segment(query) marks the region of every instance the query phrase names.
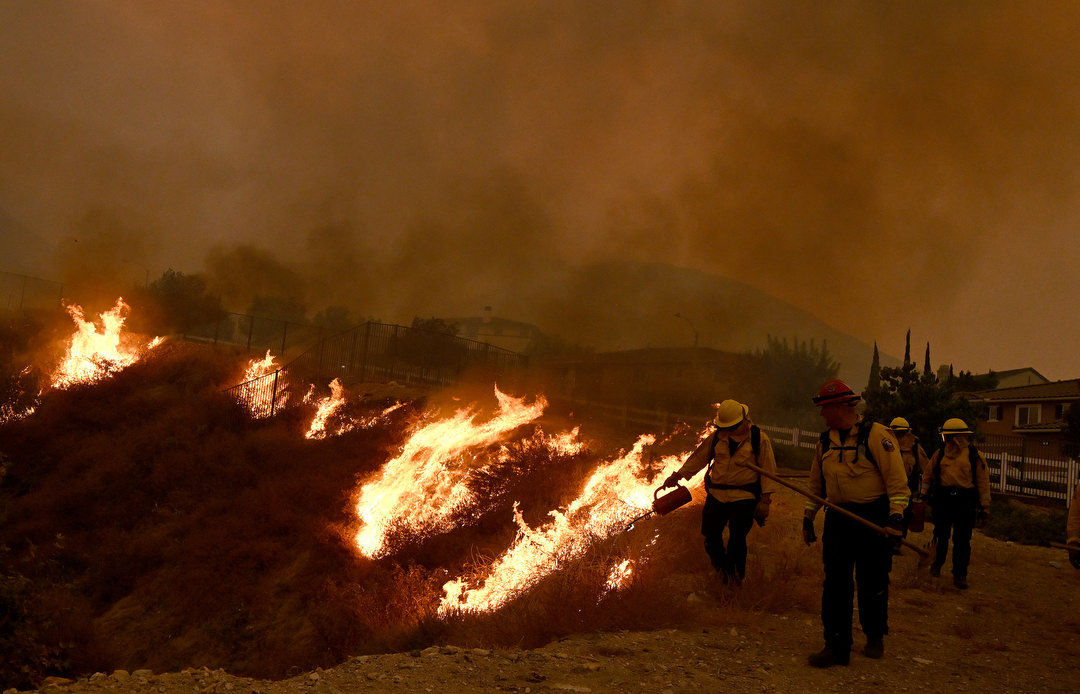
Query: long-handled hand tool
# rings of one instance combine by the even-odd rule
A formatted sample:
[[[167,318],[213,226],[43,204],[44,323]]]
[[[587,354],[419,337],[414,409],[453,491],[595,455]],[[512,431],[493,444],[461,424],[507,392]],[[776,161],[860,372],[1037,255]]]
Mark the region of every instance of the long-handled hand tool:
[[[891,535],[886,529],[821,497],[813,494],[792,484],[773,474],[766,471],[752,463],[746,462],[745,466],[761,475],[770,479],[816,502],[887,537]],[[901,544],[913,550],[920,556],[920,565],[929,560],[929,553],[923,548],[903,538]]]

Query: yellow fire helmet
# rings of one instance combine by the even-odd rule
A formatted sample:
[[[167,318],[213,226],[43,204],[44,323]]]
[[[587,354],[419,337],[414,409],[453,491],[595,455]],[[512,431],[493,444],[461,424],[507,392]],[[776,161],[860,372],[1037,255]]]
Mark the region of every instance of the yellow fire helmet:
[[[962,434],[970,435],[974,433],[963,420],[959,418],[949,418],[939,429],[939,433],[944,436],[948,436]]]
[[[889,426],[893,431],[904,432],[910,431],[911,428],[908,421],[904,418],[900,417],[895,417],[891,422]]]
[[[748,406],[731,399],[726,399],[717,406],[717,413],[714,422],[715,426],[722,429],[732,428],[740,424],[748,415]]]

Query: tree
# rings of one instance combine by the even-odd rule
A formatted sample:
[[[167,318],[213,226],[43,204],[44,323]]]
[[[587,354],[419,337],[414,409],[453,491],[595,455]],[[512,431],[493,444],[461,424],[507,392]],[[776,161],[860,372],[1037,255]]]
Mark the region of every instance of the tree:
[[[760,405],[769,413],[769,421],[811,426],[818,424],[810,399],[824,381],[836,377],[840,365],[828,353],[827,344],[823,341],[819,348],[812,339],[808,342],[793,338],[790,344],[786,338],[781,339],[768,334],[766,348],[752,353],[751,357],[756,363],[763,380],[763,391],[760,395]]]
[[[880,387],[880,360],[878,346],[875,340],[874,346],[872,362],[868,380],[865,391],[869,392],[874,391]]]
[[[864,417],[887,424],[895,417],[899,416],[907,419],[927,452],[932,453],[939,445],[938,429],[948,418],[959,417],[974,427],[980,415],[974,404],[958,392],[951,381],[940,382],[935,374],[924,371],[920,373],[915,364],[909,360],[901,367],[882,367],[881,372],[881,386],[877,390],[864,393],[865,408]]]
[[[312,322],[329,333],[340,333],[355,327],[356,323],[352,320],[349,310],[343,306],[332,305],[324,309],[315,315]]]
[[[933,375],[933,370],[931,366],[930,351],[930,347],[929,342],[927,342],[925,354],[924,367],[924,374],[929,375]]]
[[[199,326],[212,325],[224,317],[221,297],[209,294],[205,280],[200,275],[186,275],[170,268],[163,273],[161,277],[150,284],[147,292],[160,309],[161,319],[166,329],[178,333],[187,334]]]
[[[960,392],[972,392],[984,390],[990,390],[997,387],[999,380],[995,373],[991,370],[989,373],[977,376],[970,372],[961,370],[958,375],[953,376],[950,367],[950,381],[955,391]]]
[[[397,357],[414,365],[430,367],[456,367],[461,365],[464,357],[465,343],[456,337],[460,327],[455,323],[439,318],[422,319],[415,316],[410,329],[403,335],[395,339],[394,350]]]

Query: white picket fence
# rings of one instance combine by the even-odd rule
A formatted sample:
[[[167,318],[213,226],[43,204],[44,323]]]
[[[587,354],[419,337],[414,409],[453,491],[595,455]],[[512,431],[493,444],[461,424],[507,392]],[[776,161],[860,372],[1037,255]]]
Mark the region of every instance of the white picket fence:
[[[985,458],[990,472],[992,490],[996,492],[1061,500],[1067,507],[1070,503],[1073,491],[1080,480],[1080,462],[1076,459],[1050,459],[1026,457],[1005,452],[981,449]],[[774,444],[812,449],[818,444],[820,432],[805,430],[795,427],[781,427],[769,425],[759,425],[762,430],[767,432]]]

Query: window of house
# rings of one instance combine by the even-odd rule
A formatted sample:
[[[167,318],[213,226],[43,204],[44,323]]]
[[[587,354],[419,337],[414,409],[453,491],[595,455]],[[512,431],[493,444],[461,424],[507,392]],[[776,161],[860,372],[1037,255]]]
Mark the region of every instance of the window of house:
[[[1040,405],[1035,404],[1031,405],[1018,405],[1016,409],[1016,417],[1015,426],[1022,426],[1040,423],[1040,415],[1041,409]]]
[[[1055,405],[1055,420],[1060,420],[1064,418],[1070,407],[1070,403],[1060,403]]]
[[[1002,405],[989,405],[987,409],[987,422],[993,422],[1000,421],[1002,412]]]

